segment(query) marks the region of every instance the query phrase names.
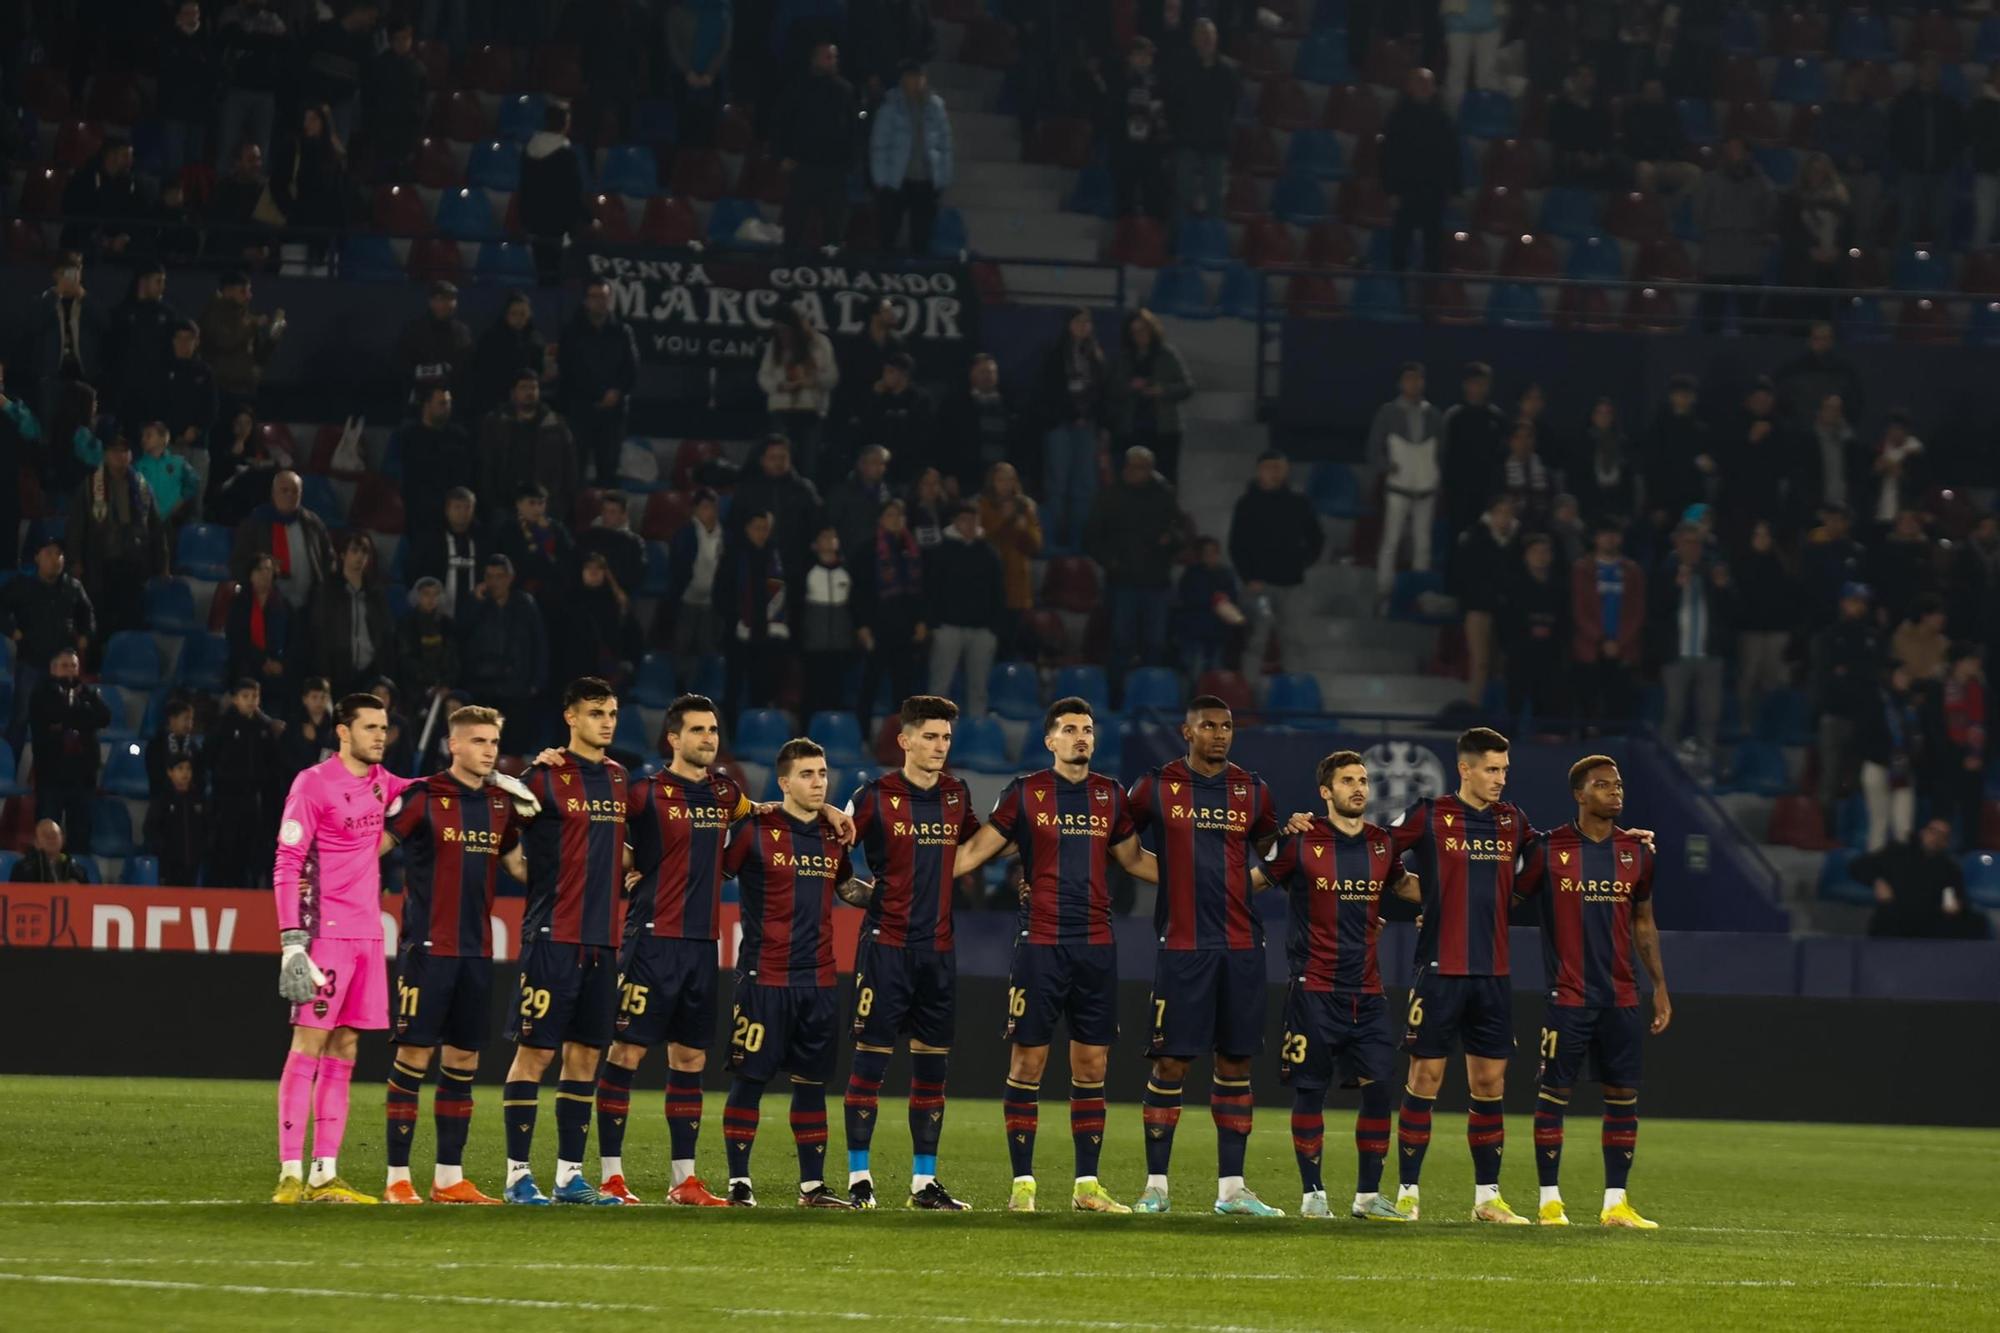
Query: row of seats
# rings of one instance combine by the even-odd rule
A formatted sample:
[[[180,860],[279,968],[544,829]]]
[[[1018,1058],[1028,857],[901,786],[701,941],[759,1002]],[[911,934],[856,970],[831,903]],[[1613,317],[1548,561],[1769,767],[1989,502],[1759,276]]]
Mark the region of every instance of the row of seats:
[[[1848,847],[1825,852],[1817,884],[1817,896],[1822,901],[1871,908],[1876,905],[1872,886],[1858,882],[1852,875],[1851,866],[1857,853]],[[1989,851],[1976,851],[1966,855],[1960,863],[1969,901],[1973,908],[1988,911],[2000,910],[2000,857]]]
[[[158,858],[148,855],[127,855],[121,858],[104,855],[106,860],[122,860],[123,864],[114,881],[125,886],[150,887],[160,885],[160,872]],[[102,885],[113,882],[114,877],[107,874],[97,855],[70,853],[84,872],[89,883]],[[12,850],[0,852],[0,882],[7,879],[23,854]]]

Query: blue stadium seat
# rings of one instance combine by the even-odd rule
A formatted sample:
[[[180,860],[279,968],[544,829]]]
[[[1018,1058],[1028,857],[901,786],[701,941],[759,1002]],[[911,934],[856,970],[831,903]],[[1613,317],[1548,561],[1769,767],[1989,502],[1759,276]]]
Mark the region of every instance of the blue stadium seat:
[[[1624,257],[1618,242],[1611,238],[1593,235],[1573,241],[1565,265],[1565,277],[1579,280],[1616,282],[1624,277]]]
[[[671,552],[667,542],[649,540],[646,544],[647,558],[645,579],[641,592],[645,597],[656,598],[664,597],[670,585],[671,571]]]
[[[1991,348],[2000,347],[2000,301],[1968,302],[1965,341],[1966,346],[1977,348]]]
[[[1540,288],[1527,283],[1503,282],[1493,284],[1486,312],[1489,323],[1498,327],[1521,329],[1546,329],[1550,323]]]
[[[1554,187],[1545,192],[1541,218],[1541,230],[1574,242],[1598,233],[1600,200],[1599,192],[1573,187]]]
[[[1800,156],[1797,150],[1784,146],[1757,146],[1752,149],[1752,155],[1761,170],[1776,188],[1787,189],[1795,183],[1800,167]]]
[[[1833,833],[1837,844],[1859,852],[1866,847],[1868,832],[1868,817],[1865,799],[1857,792],[1844,799],[1836,812],[1836,827]]]
[[[1849,867],[1856,853],[1844,847],[1824,852],[1817,885],[1817,896],[1822,901],[1846,903],[1866,906],[1874,903],[1872,886],[1860,884],[1853,879]]]
[[[1953,285],[1952,265],[1949,258],[1939,250],[1911,247],[1902,250],[1896,257],[1892,280],[1896,290],[1911,292],[1934,292],[1950,290]]]
[[[995,715],[1006,720],[1038,720],[1042,715],[1039,675],[1031,663],[1015,661],[995,663],[989,676],[988,691],[989,706]]]
[[[1289,714],[1319,714],[1324,712],[1321,692],[1316,677],[1305,673],[1282,673],[1268,678],[1265,707],[1271,711]],[[1287,724],[1297,725],[1296,718],[1286,717]]]
[[[2000,62],[2000,16],[1989,16],[1981,21],[1977,30],[1972,58],[1975,63],[1989,65]]]
[[[177,573],[212,581],[219,581],[229,577],[229,558],[233,538],[230,529],[218,525],[197,523],[184,526],[177,537],[174,567]]]
[[[462,188],[457,190],[446,190],[441,194],[435,220],[439,233],[461,241],[501,240],[503,235],[488,195],[483,189]]]
[[[1339,139],[1329,129],[1311,129],[1292,133],[1284,164],[1287,172],[1298,172],[1322,181],[1344,179],[1349,173]]]
[[[1393,619],[1442,624],[1444,618],[1425,610],[1419,600],[1428,594],[1437,594],[1443,591],[1442,575],[1435,571],[1402,570],[1397,573],[1392,589],[1389,606],[1389,617]]]
[[[105,703],[110,716],[108,724],[98,732],[98,740],[111,744],[114,748],[132,741],[138,734],[129,719],[131,710],[124,690],[116,684],[102,683],[98,687],[100,696]]]
[[[1150,301],[1151,308],[1160,313],[1196,320],[1214,319],[1217,312],[1208,302],[1205,283],[1200,268],[1194,264],[1184,263],[1160,269],[1155,278]]]
[[[1875,15],[1850,10],[1841,16],[1838,23],[1835,44],[1838,55],[1845,61],[1880,62],[1894,62],[1897,56],[1886,20]]]
[[[98,797],[93,799],[90,812],[91,826],[90,853],[97,857],[121,859],[135,855],[138,851],[129,809],[121,798],[113,797]]]
[[[829,710],[814,713],[808,722],[807,735],[826,749],[829,767],[850,767],[862,763],[867,756],[858,720],[854,713],[844,710]]]
[[[123,883],[129,886],[151,887],[159,884],[160,864],[157,857],[149,855],[138,855],[126,859],[123,876]]]
[[[1783,753],[1777,745],[1764,740],[1747,740],[1735,746],[1723,788],[1730,791],[1748,792],[1773,797],[1791,792],[1793,786]]]
[[[8,880],[12,871],[21,858],[21,853],[10,850],[0,851],[0,880]]]
[[[120,631],[113,634],[106,645],[99,677],[108,684],[151,690],[160,683],[161,667],[159,651],[150,633],[146,631]]]
[[[712,246],[745,248],[747,243],[738,241],[736,234],[739,227],[747,220],[761,217],[761,211],[756,200],[732,197],[720,199],[713,204],[705,234],[707,242]]]
[[[345,279],[366,282],[400,282],[406,280],[407,274],[403,262],[398,258],[390,237],[372,233],[351,233],[342,240],[340,256],[340,274]]]
[[[1226,224],[1219,218],[1182,215],[1176,226],[1175,255],[1184,264],[1196,264],[1213,269],[1222,267],[1229,261],[1230,239]]]
[[[1514,137],[1518,130],[1518,119],[1513,101],[1506,93],[1495,90],[1473,89],[1464,94],[1459,113],[1459,128],[1462,133],[1476,138],[1489,139]]]
[[[630,692],[634,701],[643,706],[653,708],[665,708],[677,697],[671,655],[652,651],[644,655],[639,665],[636,678]]]
[[[663,98],[649,98],[639,101],[635,106],[630,133],[635,142],[646,145],[678,142],[677,115],[673,101]]]
[[[521,243],[488,241],[481,245],[475,265],[474,276],[481,283],[512,285],[533,285],[538,273],[529,246]]]
[[[1681,98],[1675,102],[1684,134],[1690,142],[1699,145],[1715,143],[1719,138],[1719,132],[1714,115],[1713,106],[1706,98]]]
[[[839,807],[844,807],[853,800],[863,786],[877,777],[879,769],[864,764],[844,769],[837,769],[830,773],[828,796],[829,803]]]
[[[547,100],[541,94],[528,94],[519,96],[502,98],[499,105],[498,131],[503,138],[524,143],[543,128]]]
[[[149,795],[149,782],[143,754],[134,744],[113,745],[101,782],[101,790],[109,796],[144,799]]]
[[[1829,89],[1823,62],[1815,56],[1799,56],[1788,59],[1780,59],[1777,64],[1771,90],[1772,100],[1794,104],[1820,104],[1829,100]]]
[[[1108,684],[1103,668],[1093,665],[1078,665],[1060,668],[1053,683],[1051,698],[1080,697],[1090,703],[1095,711],[1101,714],[1110,713]]]
[[[196,633],[187,636],[178,661],[175,674],[176,682],[190,689],[220,692],[224,689],[229,647],[225,637],[218,633]]]
[[[735,757],[759,764],[772,764],[779,748],[792,737],[791,723],[784,712],[774,709],[746,709],[739,716],[730,748]]]
[[[385,597],[393,620],[399,622],[407,618],[411,609],[411,594],[409,586],[399,581],[389,581],[383,585]]]
[[[1781,745],[1805,743],[1809,739],[1812,720],[1806,693],[1790,687],[1771,691],[1759,704],[1755,728],[1757,739]]]
[[[636,755],[645,755],[656,751],[657,737],[648,734],[644,718],[637,707],[620,710],[612,744],[617,750]]]
[[[466,178],[467,185],[474,189],[490,189],[511,193],[520,190],[522,155],[521,145],[512,141],[495,140],[473,145],[469,155]]]
[[[1354,279],[1348,309],[1358,319],[1374,322],[1410,323],[1416,319],[1405,308],[1400,280],[1396,276],[1383,274],[1364,274]]]
[[[1261,275],[1244,262],[1232,260],[1223,271],[1217,303],[1221,315],[1232,319],[1255,320],[1260,314]]]
[[[932,258],[952,259],[971,249],[968,227],[962,212],[958,208],[946,206],[939,209],[935,220],[929,252]]]
[[[2000,857],[1989,851],[1976,851],[1964,857],[1963,872],[1968,896],[1972,905],[1983,910],[2000,910]]]
[[[617,194],[630,198],[648,198],[659,192],[656,159],[651,148],[640,145],[618,145],[605,149],[598,187],[600,191]]]
[[[1063,205],[1066,211],[1096,216],[1109,219],[1115,215],[1115,190],[1107,167],[1093,162],[1079,171],[1070,193]]]
[[[1317,178],[1303,172],[1286,172],[1274,185],[1269,211],[1278,219],[1301,226],[1308,226],[1326,219],[1331,215],[1326,188]]]
[[[1326,517],[1353,519],[1361,517],[1368,511],[1362,500],[1359,483],[1352,468],[1345,463],[1324,461],[1314,464],[1307,483],[1307,493],[1319,515]]]
[[[633,768],[629,770],[636,780],[648,780],[658,775],[666,766],[666,761],[657,754],[649,752],[644,759]]]
[[[961,718],[955,730],[950,760],[952,768],[979,773],[1009,773],[1014,766],[1007,756],[1005,735],[1000,720],[993,716],[973,718]]]
[[[144,609],[145,624],[153,633],[186,634],[197,628],[197,618],[192,589],[185,580],[168,577],[150,579],[145,588]]]
[[[1178,673],[1168,668],[1155,666],[1135,669],[1126,677],[1124,689],[1124,708],[1127,713],[1135,713],[1141,710],[1175,711],[1179,709],[1185,696]]]
[[[1892,333],[1879,300],[1871,296],[1853,296],[1840,309],[1838,323],[1844,340],[1857,343],[1884,343],[1890,341]]]
[[[1347,48],[1348,38],[1345,28],[1325,27],[1311,32],[1300,44],[1293,70],[1294,78],[1317,84],[1332,85],[1352,83],[1354,72],[1348,60]],[[1320,6],[1315,6],[1315,20],[1317,24]]]
[[[1765,52],[1764,39],[1759,27],[1757,16],[1746,7],[1739,6],[1731,8],[1724,16],[1721,31],[1721,42],[1724,53],[1733,56],[1759,56]]]
[[[18,781],[16,756],[11,743],[0,737],[0,797],[9,797],[23,794],[28,789]]]
[[[305,507],[317,514],[332,528],[337,529],[344,524],[345,507],[328,477],[318,473],[307,473],[302,476],[302,502]]]
[[[719,701],[726,693],[726,658],[720,654],[709,654],[701,657],[698,661],[695,678],[691,692]]]

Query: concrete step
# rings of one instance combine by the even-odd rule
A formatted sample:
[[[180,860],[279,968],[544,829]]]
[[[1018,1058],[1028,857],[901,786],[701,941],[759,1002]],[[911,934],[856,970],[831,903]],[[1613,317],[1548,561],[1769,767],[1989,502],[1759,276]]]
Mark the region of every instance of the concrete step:
[[[1762,841],[1768,831],[1770,815],[1775,802],[1773,798],[1750,793],[1719,793],[1715,798],[1739,828],[1754,841]]]
[[[1001,257],[1089,261],[1098,258],[1097,219],[1075,217],[1060,213],[1035,214],[984,208],[963,210],[973,250]],[[1097,277],[1094,286],[1103,288],[1103,277]]]
[[[1357,674],[1319,670],[1313,673],[1319,681],[1325,708],[1334,713],[1391,713],[1411,715],[1430,715],[1463,698],[1464,682],[1447,678],[1416,675]]]
[[[1054,186],[1034,186],[990,181],[985,177],[983,164],[974,168],[969,178],[962,176],[945,195],[946,203],[962,210],[1008,210],[1017,208],[1023,211],[1046,214],[1060,212],[1062,189]]]
[[[1045,265],[1014,265],[1002,263],[998,268],[1010,302],[1028,304],[1074,304],[1097,305],[1107,304],[1114,298],[1108,272],[1099,269],[1050,267]]]
[[[1197,390],[1183,406],[1183,419],[1205,423],[1230,423],[1255,425],[1255,395],[1249,390]]]
[[[955,156],[963,168],[988,161],[1003,162],[1019,162],[1022,150],[1017,121],[1014,117],[976,109],[952,109],[950,116]],[[960,175],[970,175],[971,171],[962,171]]]

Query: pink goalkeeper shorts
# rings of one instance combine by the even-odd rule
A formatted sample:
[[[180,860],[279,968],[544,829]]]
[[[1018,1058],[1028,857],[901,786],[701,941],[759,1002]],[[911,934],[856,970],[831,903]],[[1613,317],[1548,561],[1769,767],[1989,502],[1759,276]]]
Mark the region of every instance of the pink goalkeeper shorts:
[[[318,939],[311,943],[308,950],[313,961],[327,980],[312,1000],[293,1006],[292,1023],[296,1026],[319,1029],[343,1027],[362,1030],[383,1030],[389,1026],[386,961],[381,940]]]

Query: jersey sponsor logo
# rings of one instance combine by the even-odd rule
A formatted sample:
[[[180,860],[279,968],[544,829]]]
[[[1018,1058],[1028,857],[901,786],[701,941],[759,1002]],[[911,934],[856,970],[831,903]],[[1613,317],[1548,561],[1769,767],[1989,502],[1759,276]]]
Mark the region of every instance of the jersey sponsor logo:
[[[1515,844],[1511,838],[1481,838],[1448,836],[1444,840],[1444,849],[1448,852],[1465,852],[1472,860],[1512,860],[1515,855]]]
[[[831,879],[838,871],[839,861],[837,857],[807,853],[788,853],[781,851],[775,851],[771,854],[770,863],[774,868],[782,868],[799,873],[814,874]]]
[[[498,853],[501,839],[498,833],[490,830],[462,829],[446,826],[437,830],[440,842],[461,845],[469,851]]]
[[[939,821],[891,821],[891,834],[897,837],[913,837],[922,845],[956,845],[955,824]]]
[[[280,841],[288,846],[299,846],[304,838],[304,829],[299,821],[287,819],[283,822],[279,835]]]
[[[1581,894],[1585,903],[1621,903],[1629,898],[1632,886],[1616,879],[1582,879],[1563,877],[1558,879],[1558,888],[1560,892]]]
[[[1111,824],[1110,816],[1085,813],[1055,812],[1037,812],[1035,822],[1037,827],[1052,827],[1067,835],[1095,836],[1108,837]]]
[[[1250,818],[1248,813],[1231,809],[1211,809],[1170,803],[1167,814],[1172,819],[1192,819],[1197,830],[1230,832],[1246,830]]]
[[[1379,825],[1395,819],[1420,801],[1442,796],[1446,789],[1445,765],[1434,752],[1422,744],[1405,741],[1390,741],[1375,745],[1362,754],[1370,776],[1370,799],[1368,819]]]
[[[623,822],[626,813],[623,801],[616,798],[564,797],[563,813],[584,815],[594,822]]]
[[[1377,879],[1314,877],[1314,891],[1337,893],[1342,900],[1368,901],[1380,897],[1384,881]]]

